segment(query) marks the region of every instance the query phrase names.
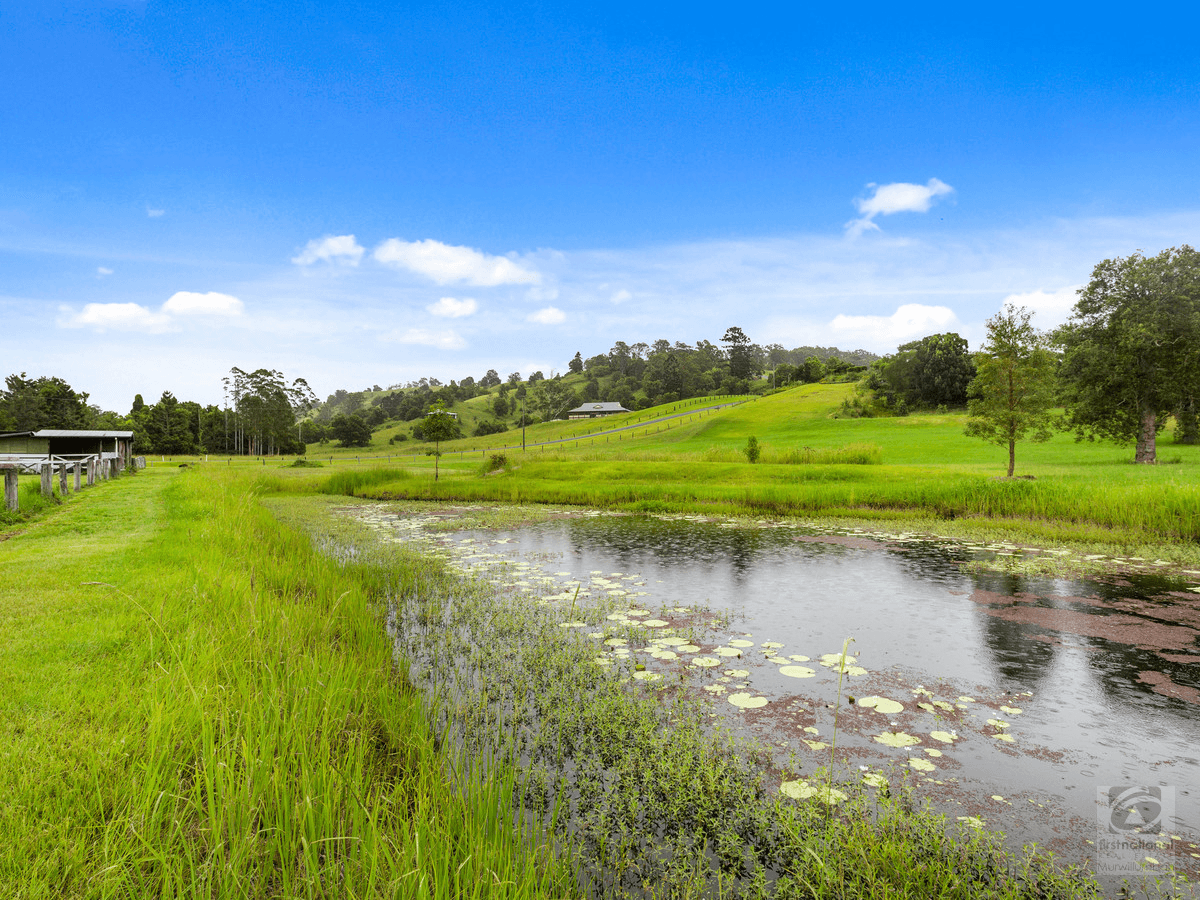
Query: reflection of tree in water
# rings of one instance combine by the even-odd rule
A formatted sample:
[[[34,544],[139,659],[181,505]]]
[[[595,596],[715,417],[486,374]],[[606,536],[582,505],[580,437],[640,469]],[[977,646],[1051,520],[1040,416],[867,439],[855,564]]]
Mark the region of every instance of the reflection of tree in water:
[[[570,539],[575,549],[615,555],[623,567],[639,564],[649,556],[662,567],[680,566],[690,570],[706,568],[729,561],[736,579],[741,580],[748,576],[757,557],[785,543],[792,544],[790,536],[751,528],[721,528],[712,524],[663,520],[640,516],[575,519],[570,522]]]
[[[1038,630],[1031,626],[990,615],[985,605],[975,604],[980,621],[984,644],[990,655],[992,667],[1008,690],[1031,690],[1037,693],[1039,684],[1049,673],[1055,661],[1056,649],[1054,644],[1035,639]],[[1015,575],[998,574],[981,576],[975,578],[976,588],[1007,596],[1014,596],[1030,589],[1024,578]]]

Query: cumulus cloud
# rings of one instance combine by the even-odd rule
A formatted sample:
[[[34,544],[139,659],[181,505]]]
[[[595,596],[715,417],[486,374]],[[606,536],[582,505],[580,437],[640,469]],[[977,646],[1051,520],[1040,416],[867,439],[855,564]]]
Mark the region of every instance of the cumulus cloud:
[[[875,190],[871,197],[854,199],[855,205],[861,217],[846,224],[846,228],[853,237],[867,230],[880,230],[874,220],[876,216],[893,214],[899,212],[927,212],[936,198],[954,192],[952,187],[936,178],[932,178],[924,185],[905,183],[894,183],[883,185],[871,183],[866,186]]]
[[[478,305],[476,300],[472,298],[457,299],[452,297],[444,297],[426,307],[428,312],[436,316],[450,318],[459,318],[471,315],[477,311]]]
[[[1083,285],[1065,286],[1053,292],[1038,290],[1026,293],[1009,294],[1001,303],[1025,307],[1037,314],[1033,324],[1042,329],[1049,329],[1061,324],[1069,318],[1077,298],[1077,292]]]
[[[244,311],[244,305],[240,299],[231,295],[215,292],[200,293],[182,291],[174,293],[163,305],[162,313],[186,316],[191,315],[205,315],[238,316]]]
[[[565,321],[566,317],[562,311],[554,307],[548,307],[528,315],[527,321],[535,323],[547,325],[560,324]]]
[[[156,218],[161,217],[165,214],[165,210],[161,209],[151,208],[147,207],[146,212],[148,217],[152,218]]]
[[[160,333],[169,329],[171,325],[171,317],[161,312],[155,312],[139,304],[130,302],[128,303],[87,303],[79,313],[73,313],[67,308],[61,308],[60,313],[59,324],[64,327],[73,328],[90,328],[102,332],[110,330],[119,331],[138,331],[154,333]]]
[[[452,350],[461,349],[467,346],[465,340],[456,332],[452,330],[434,331],[426,329],[411,328],[401,332],[392,332],[384,338],[398,343],[429,346],[444,350]]]
[[[920,304],[903,304],[890,316],[856,315],[839,314],[829,324],[829,328],[840,338],[848,338],[852,343],[876,346],[893,346],[931,334],[954,330],[958,325],[958,320],[953,310],[944,306],[932,306]]]
[[[611,300],[612,304],[620,304],[632,299],[632,295],[628,290],[622,289],[612,295]]]
[[[338,263],[356,267],[365,253],[365,248],[358,244],[354,235],[332,236],[328,235],[322,238],[310,240],[305,246],[291,261],[296,265],[307,266],[323,261],[333,264]]]
[[[408,270],[424,276],[439,284],[460,282],[476,286],[495,286],[509,284],[537,284],[540,280],[540,273],[522,267],[511,258],[492,256],[466,246],[454,246],[430,239],[412,242],[393,238],[385,241],[376,248],[373,255],[377,261],[395,268]]]

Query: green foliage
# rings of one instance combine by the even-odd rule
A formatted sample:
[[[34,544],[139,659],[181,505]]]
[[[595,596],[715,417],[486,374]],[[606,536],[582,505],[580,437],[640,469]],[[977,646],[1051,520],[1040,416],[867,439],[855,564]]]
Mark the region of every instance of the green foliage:
[[[408,470],[387,467],[339,472],[332,474],[316,488],[318,493],[351,496],[360,496],[364,490],[384,484],[408,479],[412,477]]]
[[[987,322],[987,337],[982,350],[975,358],[977,374],[970,386],[969,417],[964,434],[1007,447],[1009,452],[1007,476],[1013,477],[1015,463],[1015,444],[1020,441],[1044,442],[1050,438],[1053,418],[1050,410],[1054,400],[1055,378],[1055,358],[1047,347],[1047,337],[1031,325],[1032,313],[1024,308],[1008,305]]]
[[[761,454],[761,450],[756,436],[749,436],[743,452],[750,464],[758,462]]]
[[[431,409],[428,415],[421,420],[421,428],[424,440],[434,442],[435,446],[433,453],[435,460],[435,482],[439,477],[438,459],[441,455],[440,448],[440,442],[462,437],[461,430],[456,419],[451,416],[439,401]]]
[[[344,447],[364,447],[370,445],[372,434],[371,429],[360,416],[337,414],[329,425],[331,435]]]
[[[507,468],[508,464],[507,457],[503,454],[490,454],[482,466],[482,474],[487,474]]]
[[[732,326],[727,329],[721,341],[725,346],[728,359],[730,377],[734,379],[746,379],[756,374],[750,340],[740,327]]]
[[[864,383],[895,408],[902,399],[905,407],[964,406],[967,400],[967,386],[975,375],[966,340],[953,332],[933,335],[901,345],[895,353],[873,363]]]
[[[88,394],[74,391],[69,384],[57,377],[44,376],[29,380],[23,371],[20,375],[13,374],[6,377],[4,390],[0,391],[0,431],[35,431],[43,429],[86,429],[93,426],[100,411],[87,405]]]
[[[1156,456],[1156,436],[1170,413],[1200,394],[1200,253],[1185,245],[1148,258],[1138,252],[1126,258],[1107,259],[1095,266],[1090,283],[1081,290],[1071,318],[1054,336],[1065,351],[1061,373],[1069,423],[1081,438],[1106,438],[1122,443],[1136,443],[1135,462],[1154,463]]]

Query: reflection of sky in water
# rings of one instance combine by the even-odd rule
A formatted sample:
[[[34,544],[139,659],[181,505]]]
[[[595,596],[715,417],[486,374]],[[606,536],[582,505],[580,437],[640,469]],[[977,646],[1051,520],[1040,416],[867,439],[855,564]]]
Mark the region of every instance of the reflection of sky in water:
[[[1139,670],[1164,671],[1180,684],[1199,686],[1197,667],[1166,662],[1156,654],[1094,637],[1055,633],[1056,643],[1035,639],[1044,629],[988,615],[985,605],[970,600],[977,588],[1003,595],[1033,594],[1040,605],[1104,615],[1106,608],[1069,602],[1070,597],[1090,596],[1113,600],[1176,587],[1160,578],[1144,577],[1132,587],[1010,575],[963,575],[956,566],[964,551],[922,543],[884,550],[795,542],[793,530],[740,528],[633,517],[600,517],[534,527],[517,532],[520,552],[563,554],[552,566],[582,577],[595,570],[641,573],[652,596],[642,599],[642,606],[707,605],[736,614],[726,638],[748,632],[757,640],[782,641],[784,654],[800,653],[814,658],[840,649],[845,636],[855,637],[851,652],[873,673],[897,678],[907,685],[947,683],[954,692],[1001,697],[1030,690],[1034,696],[1011,701],[1025,712],[1009,718],[1016,756],[979,734],[946,750],[961,767],[945,771],[979,794],[1033,799],[1078,817],[1063,851],[1076,856],[1085,838],[1095,838],[1097,786],[1125,783],[1169,786],[1177,791],[1177,830],[1196,834],[1200,809],[1191,785],[1200,785],[1200,707],[1160,696],[1135,680]],[[824,698],[829,679],[796,681],[760,665],[752,678],[754,689],[775,697],[807,694]],[[1057,836],[1050,825],[1014,808],[988,817],[1021,838],[1048,841]],[[912,707],[911,693],[895,687],[891,695]],[[1040,759],[1026,752],[1040,748],[1061,752]]]

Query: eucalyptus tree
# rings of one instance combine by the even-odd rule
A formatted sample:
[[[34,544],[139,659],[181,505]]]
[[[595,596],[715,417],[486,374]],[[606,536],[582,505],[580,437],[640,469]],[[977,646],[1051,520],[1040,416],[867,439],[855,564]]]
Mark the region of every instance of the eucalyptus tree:
[[[1050,438],[1053,419],[1051,409],[1054,403],[1056,358],[1050,349],[1048,336],[1031,325],[1032,312],[1022,307],[1007,305],[987,322],[987,337],[980,353],[975,356],[976,375],[969,385],[968,419],[964,433],[1008,448],[1008,478],[1014,475],[1016,443],[1024,439],[1040,443]]]
[[[234,417],[232,423],[234,434],[232,444],[241,452],[249,454],[270,454],[278,452],[290,442],[291,431],[299,415],[312,407],[318,400],[304,378],[298,378],[289,383],[281,371],[261,369],[248,373],[235,366],[223,381],[227,402],[232,397]]]
[[[1080,290],[1071,318],[1054,336],[1064,350],[1062,377],[1069,424],[1081,439],[1107,438],[1122,443],[1134,443],[1136,463],[1156,463],[1156,439],[1168,416],[1197,395],[1200,381],[1200,253],[1186,245],[1147,258],[1139,251],[1125,258],[1106,259],[1097,265],[1088,284]]]

